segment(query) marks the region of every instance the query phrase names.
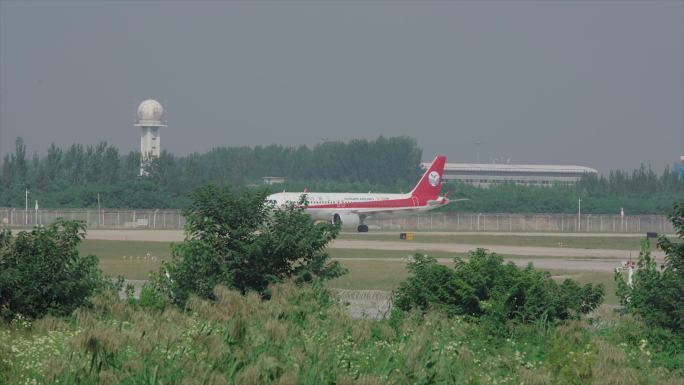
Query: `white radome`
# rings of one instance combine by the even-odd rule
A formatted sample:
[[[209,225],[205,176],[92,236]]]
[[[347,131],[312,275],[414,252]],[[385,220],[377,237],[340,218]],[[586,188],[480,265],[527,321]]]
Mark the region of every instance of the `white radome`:
[[[164,112],[163,106],[157,101],[152,99],[147,99],[142,102],[139,106],[137,110],[137,114],[138,120],[136,126],[164,126],[163,120]]]

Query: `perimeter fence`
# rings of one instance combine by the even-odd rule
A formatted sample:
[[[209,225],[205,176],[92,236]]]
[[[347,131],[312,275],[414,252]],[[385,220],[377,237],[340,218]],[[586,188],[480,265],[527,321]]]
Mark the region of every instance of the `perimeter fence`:
[[[38,225],[46,225],[58,218],[72,219],[84,221],[89,229],[143,229],[172,230],[183,229],[185,221],[180,210],[124,210],[70,209],[46,209],[30,210],[11,208],[0,208],[0,221],[6,226],[13,228],[28,228]]]
[[[630,233],[637,234],[652,232],[672,234],[674,230],[671,223],[665,215],[637,215],[629,216],[584,214],[580,216],[569,214],[516,214],[452,213],[428,213],[395,219],[368,220],[368,224],[375,229],[388,230],[441,231],[476,232],[532,232],[555,233]],[[90,229],[136,229],[181,230],[185,224],[185,220],[180,210],[138,210],[50,209],[28,210],[16,208],[0,208],[0,220],[3,225],[15,228],[28,228],[38,225],[46,225],[58,218],[75,219],[84,221]]]
[[[427,231],[486,232],[525,232],[554,233],[628,233],[639,234],[649,232],[672,234],[674,230],[671,223],[667,217],[662,215],[636,215],[630,216],[585,214],[581,215],[561,214],[519,214],[438,213],[432,214],[416,215],[398,219],[388,219],[378,220],[373,223],[382,229],[389,229]]]

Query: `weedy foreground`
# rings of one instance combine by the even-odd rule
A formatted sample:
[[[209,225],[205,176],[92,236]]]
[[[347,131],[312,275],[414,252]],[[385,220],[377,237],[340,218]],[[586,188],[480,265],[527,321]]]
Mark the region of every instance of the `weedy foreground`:
[[[511,326],[508,335],[492,334],[486,325],[434,312],[393,314],[388,320],[351,319],[344,305],[322,287],[286,283],[273,286],[271,300],[264,300],[255,294],[243,295],[219,286],[215,290],[217,300],[213,302],[192,298],[184,311],[171,306],[160,310],[136,300],[122,300],[113,294],[96,297],[91,308],[79,308],[70,318],[47,317],[31,322],[21,317],[0,327],[0,384],[280,384],[603,384],[684,384],[682,357],[663,350],[645,339],[646,328],[639,320],[607,311],[598,312],[592,319],[566,322],[558,326],[546,325]]]

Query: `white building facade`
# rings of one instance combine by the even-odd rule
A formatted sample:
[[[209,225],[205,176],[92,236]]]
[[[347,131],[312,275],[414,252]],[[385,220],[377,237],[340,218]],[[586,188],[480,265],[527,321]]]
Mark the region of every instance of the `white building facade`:
[[[558,185],[571,185],[577,183],[584,175],[597,175],[598,171],[589,167],[570,165],[537,165],[515,164],[498,164],[446,163],[444,171],[444,180],[451,181],[455,180],[480,187],[489,187],[493,185],[505,183],[513,183],[523,185],[545,186]],[[426,163],[421,165],[426,168]]]

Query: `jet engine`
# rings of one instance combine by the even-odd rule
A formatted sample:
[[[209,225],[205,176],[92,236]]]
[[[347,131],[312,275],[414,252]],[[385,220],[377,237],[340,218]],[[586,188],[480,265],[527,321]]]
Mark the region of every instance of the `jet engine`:
[[[331,222],[334,224],[342,223],[341,224],[343,228],[356,228],[360,224],[360,220],[358,214],[344,214],[334,213],[331,218]]]

